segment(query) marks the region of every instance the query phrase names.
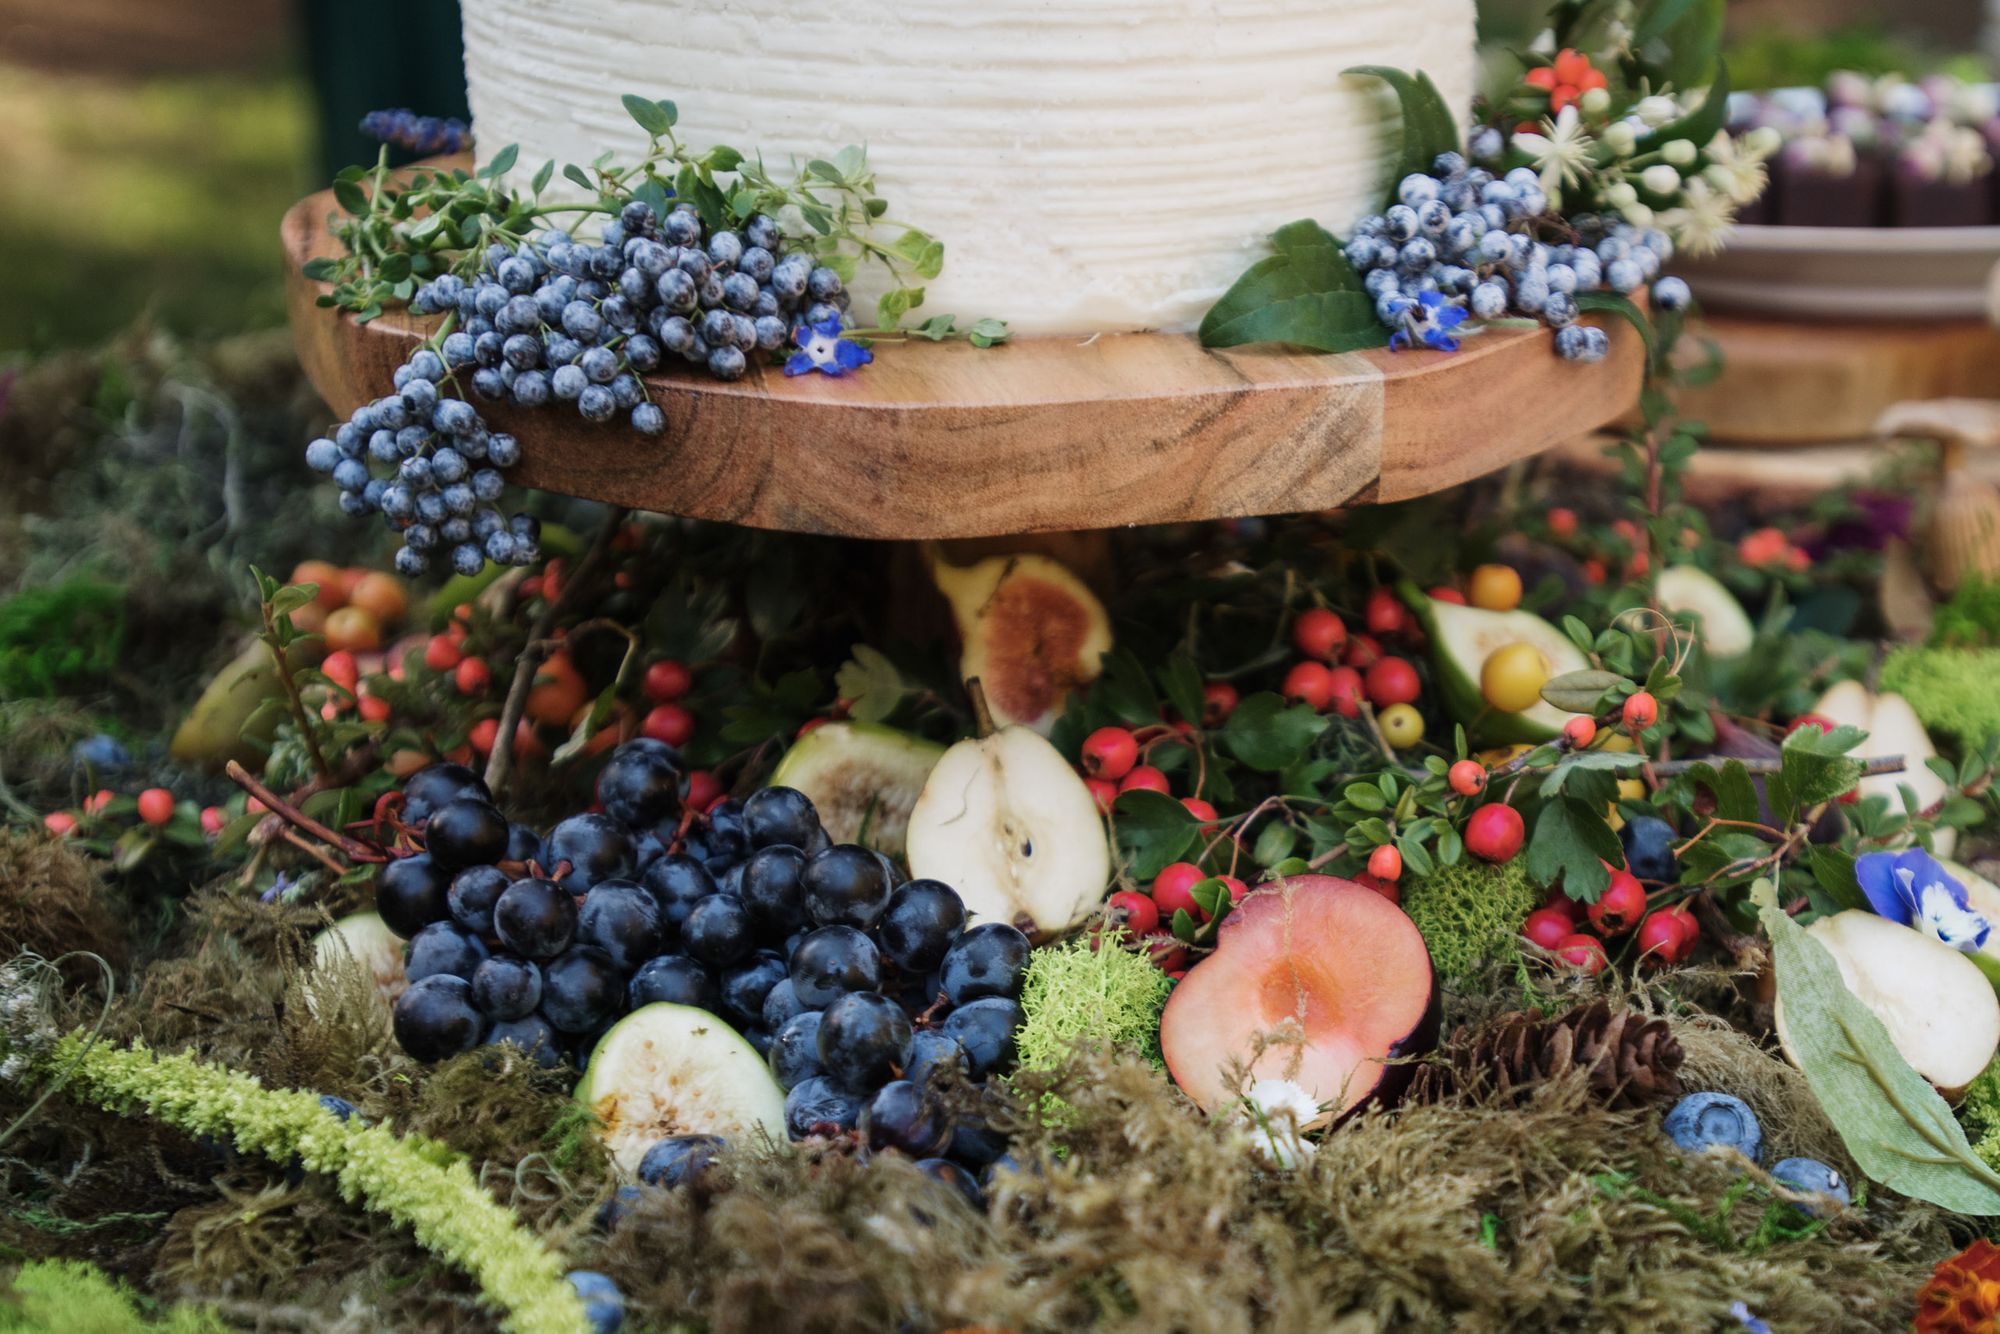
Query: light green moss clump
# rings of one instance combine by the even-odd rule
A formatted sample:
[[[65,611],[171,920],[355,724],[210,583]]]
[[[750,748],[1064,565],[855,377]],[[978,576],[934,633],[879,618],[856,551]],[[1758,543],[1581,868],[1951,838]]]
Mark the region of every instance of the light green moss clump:
[[[1991,1166],[2000,1169],[2000,1059],[1996,1059],[1968,1085],[1958,1110],[1976,1152]]]
[[[1054,1069],[1078,1043],[1101,1053],[1123,1048],[1139,1052],[1157,1068],[1162,1066],[1158,1038],[1160,1016],[1171,987],[1168,978],[1145,955],[1115,946],[1108,938],[1095,950],[1089,938],[1080,936],[1058,945],[1032,952],[1020,996],[1026,1017],[1016,1039],[1022,1069]]]
[[[1462,981],[1474,975],[1484,963],[1517,959],[1516,943],[1523,920],[1540,905],[1543,895],[1526,877],[1520,856],[1498,866],[1468,858],[1407,883],[1400,904],[1417,925],[1429,949],[1436,972],[1444,981]]]
[[[61,1330],[89,1331],[99,1334],[220,1334],[226,1327],[208,1308],[176,1305],[159,1311],[157,1320],[142,1316],[137,1295],[90,1264],[64,1258],[30,1262],[16,1273],[0,1298],[0,1332],[7,1334],[41,1334]]]
[[[1912,648],[1895,650],[1884,662],[1880,676],[1880,689],[1904,695],[1928,731],[1943,733],[1975,745],[2000,732],[2000,691],[1993,690],[1993,682],[2000,677],[2000,649]]]

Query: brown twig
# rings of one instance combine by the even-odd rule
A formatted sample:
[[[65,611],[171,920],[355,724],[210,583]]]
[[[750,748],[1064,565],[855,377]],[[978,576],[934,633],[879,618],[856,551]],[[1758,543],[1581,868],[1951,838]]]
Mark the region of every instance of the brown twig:
[[[388,853],[333,830],[308,816],[291,804],[278,796],[246,771],[240,763],[231,760],[225,768],[226,775],[263,804],[272,814],[340,851],[344,855],[355,861],[379,863],[391,860]]]
[[[350,868],[341,864],[322,848],[303,837],[290,827],[281,829],[281,837],[287,842],[312,856],[338,877],[346,874]]]
[[[1732,762],[1742,765],[1747,772],[1753,775],[1765,775],[1781,773],[1782,760],[1778,758],[1761,759],[1757,758],[1740,759],[1726,756],[1713,756],[1661,762],[1654,765],[1656,772],[1669,777],[1688,772],[1698,765],[1706,764],[1716,767]],[[1904,757],[1898,755],[1872,758],[1864,761],[1864,777],[1905,771],[1907,765]]]
[[[621,529],[630,511],[621,506],[608,511],[587,552],[564,580],[557,597],[546,601],[533,623],[506,696],[484,778],[497,803],[504,796],[511,768],[514,736],[540,666],[548,651],[547,644],[559,613],[567,605],[573,592],[584,584],[611,545],[611,538]]]

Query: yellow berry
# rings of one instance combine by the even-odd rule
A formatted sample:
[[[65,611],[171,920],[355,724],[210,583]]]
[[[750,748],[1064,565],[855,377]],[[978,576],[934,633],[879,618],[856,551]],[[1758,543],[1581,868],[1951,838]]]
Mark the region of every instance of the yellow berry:
[[[1475,568],[1468,581],[1467,597],[1473,607],[1502,612],[1511,611],[1519,605],[1523,591],[1520,575],[1513,567],[1501,564],[1486,564]]]
[[[1422,740],[1424,732],[1424,721],[1420,712],[1408,703],[1393,704],[1379,712],[1377,720],[1383,735],[1393,748],[1404,749],[1415,745]]]
[[[1500,712],[1518,713],[1535,705],[1540,699],[1541,690],[1549,678],[1549,668],[1546,658],[1534,645],[1526,642],[1516,642],[1497,649],[1486,658],[1481,670],[1481,692],[1487,703]]]

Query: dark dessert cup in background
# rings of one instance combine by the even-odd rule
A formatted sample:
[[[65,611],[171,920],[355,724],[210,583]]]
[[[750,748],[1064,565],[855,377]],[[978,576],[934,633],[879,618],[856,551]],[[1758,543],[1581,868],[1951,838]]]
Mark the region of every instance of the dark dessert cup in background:
[[[1870,157],[1859,158],[1852,174],[1836,176],[1778,158],[1773,164],[1775,195],[1774,216],[1768,220],[1788,226],[1849,227],[1878,227],[1886,224],[1885,173],[1881,163]]]
[[[1890,190],[1889,225],[1896,227],[1962,227],[1988,225],[1995,220],[1994,174],[1990,172],[1966,182],[1931,181],[1899,169],[1894,173]]]

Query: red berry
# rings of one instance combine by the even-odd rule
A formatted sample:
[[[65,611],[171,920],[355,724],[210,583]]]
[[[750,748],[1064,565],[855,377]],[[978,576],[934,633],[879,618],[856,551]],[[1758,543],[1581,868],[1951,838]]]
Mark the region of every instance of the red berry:
[[[1147,952],[1154,963],[1170,976],[1178,977],[1186,968],[1186,950],[1177,939],[1170,934],[1162,932],[1146,937]]]
[[[1120,794],[1136,790],[1146,790],[1170,795],[1170,786],[1166,777],[1160,770],[1153,766],[1141,764],[1134,767],[1118,782],[1117,789]]]
[[[1346,627],[1338,614],[1323,608],[1311,608],[1301,613],[1293,623],[1292,636],[1295,647],[1306,657],[1330,662],[1347,639]]]
[[[1347,648],[1343,655],[1342,662],[1348,667],[1364,671],[1382,656],[1381,644],[1373,636],[1363,635],[1356,635],[1351,637]]]
[[[802,738],[814,730],[831,720],[824,717],[812,717],[803,722],[795,733],[795,739]]]
[[[1119,792],[1119,786],[1107,780],[1092,778],[1085,778],[1084,782],[1102,814],[1109,814]]]
[[[1464,836],[1465,846],[1477,857],[1496,864],[1510,861],[1521,848],[1526,833],[1523,818],[1517,810],[1503,803],[1491,803],[1476,810],[1468,821]]]
[[[359,679],[359,669],[354,655],[346,650],[338,650],[327,654],[319,669],[328,680],[351,694],[356,690]]]
[[[1567,913],[1552,907],[1544,907],[1529,914],[1522,925],[1521,934],[1541,948],[1552,950],[1564,939],[1575,933],[1575,923]]]
[[[1365,621],[1367,628],[1372,634],[1384,636],[1396,634],[1404,628],[1408,613],[1399,599],[1388,588],[1378,587],[1371,592],[1365,607]]]
[[[1231,904],[1239,903],[1249,891],[1247,883],[1237,877],[1224,875],[1217,878],[1227,888]]]
[[[688,668],[677,660],[664,659],[650,664],[642,679],[642,691],[647,698],[655,703],[672,702],[687,694],[692,688],[692,677]]]
[[[1627,698],[1623,706],[1622,717],[1625,727],[1630,730],[1641,731],[1653,725],[1657,721],[1658,708],[1656,700],[1649,692],[1639,691]]]
[[[1452,790],[1462,796],[1473,796],[1483,790],[1487,781],[1487,770],[1477,760],[1465,759],[1453,763],[1447,774],[1448,783]]]
[[[1559,538],[1566,538],[1574,535],[1578,528],[1578,517],[1574,511],[1565,507],[1557,507],[1548,511],[1547,517],[1551,534]]]
[[[1597,729],[1595,721],[1588,716],[1579,715],[1568,720],[1563,727],[1564,734],[1574,749],[1585,749],[1594,741]]]
[[[496,741],[499,724],[497,719],[487,718],[474,723],[468,731],[467,743],[480,755],[489,755]]]
[[[389,701],[371,695],[361,695],[358,700],[358,711],[361,718],[369,722],[385,722],[392,716],[392,707]]]
[[[55,811],[44,816],[43,823],[48,832],[57,837],[67,837],[74,833],[78,825],[77,817],[67,812]]]
[[[1163,920],[1171,920],[1176,911],[1185,910],[1198,922],[1206,921],[1206,916],[1192,895],[1192,888],[1208,877],[1198,866],[1188,862],[1177,862],[1164,867],[1156,877],[1151,887],[1151,897]]]
[[[1784,734],[1788,735],[1805,727],[1812,727],[1824,734],[1834,731],[1835,724],[1823,716],[1815,714],[1805,714],[1795,718],[1787,727]]]
[[[1212,831],[1218,820],[1218,814],[1215,807],[1204,799],[1193,797],[1181,798],[1181,803],[1188,812],[1198,820],[1204,832]]]
[[[1672,912],[1663,910],[1651,913],[1641,922],[1636,939],[1642,958],[1657,964],[1678,963],[1685,941],[1683,930]]]
[[[84,800],[83,811],[88,815],[95,815],[101,812],[115,800],[115,795],[109,788],[97,792]]]
[[[1466,605],[1467,601],[1466,596],[1457,590],[1446,586],[1439,586],[1428,590],[1427,595],[1434,602],[1440,602],[1457,605]]]
[[[227,824],[227,816],[219,807],[207,806],[200,813],[200,825],[205,835],[212,838],[218,835]]]
[[[1403,869],[1403,860],[1400,852],[1394,845],[1384,844],[1375,848],[1368,859],[1367,872],[1385,882],[1393,883],[1399,880]]]
[[[642,724],[642,735],[675,746],[682,746],[692,739],[695,729],[695,719],[689,711],[679,704],[659,704],[647,714]]]
[[[1108,920],[1121,924],[1134,937],[1148,937],[1159,929],[1160,913],[1154,900],[1143,893],[1128,890],[1113,894],[1107,901],[1106,907]]]
[[[1364,870],[1354,877],[1354,883],[1378,893],[1392,903],[1400,904],[1400,889],[1395,883],[1384,881]]]
[[[1138,744],[1129,730],[1118,727],[1103,727],[1090,734],[1081,745],[1081,763],[1086,775],[1115,781],[1129,773],[1138,761]]]
[[[704,812],[723,795],[723,788],[714,774],[707,770],[693,770],[687,776],[686,805],[699,812]]]
[[[1239,694],[1234,686],[1226,682],[1209,682],[1203,686],[1203,725],[1207,727],[1218,727],[1231,716],[1239,700]]]
[[[1646,892],[1642,884],[1626,870],[1612,870],[1610,884],[1601,896],[1588,906],[1587,915],[1593,927],[1606,935],[1618,935],[1633,928],[1646,913]]]
[[[454,673],[455,686],[459,693],[469,696],[483,694],[491,684],[491,670],[482,658],[466,657],[458,665]]]
[[[1573,966],[1593,975],[1602,972],[1609,962],[1601,942],[1592,936],[1574,934],[1561,939],[1554,948],[1558,956]]]
[[[1413,703],[1420,697],[1421,689],[1419,677],[1414,667],[1405,659],[1393,656],[1385,656],[1368,668],[1365,680],[1368,698],[1378,709],[1401,703]]]
[[[1329,678],[1331,685],[1330,708],[1342,716],[1348,718],[1358,718],[1365,692],[1362,674],[1352,666],[1341,666],[1330,669]]]
[[[449,671],[456,667],[463,657],[461,648],[448,634],[433,635],[426,644],[424,662],[431,670],[439,672]]]
[[[1664,911],[1664,915],[1675,922],[1681,931],[1682,941],[1676,960],[1682,960],[1689,956],[1701,937],[1701,928],[1698,920],[1683,904]]]
[[[1288,700],[1303,703],[1317,711],[1325,711],[1332,697],[1332,680],[1330,670],[1322,663],[1307,660],[1295,663],[1284,678],[1281,691]]]
[[[163,788],[151,788],[140,793],[137,799],[138,815],[146,824],[158,827],[169,823],[174,816],[175,802],[172,793]]]

